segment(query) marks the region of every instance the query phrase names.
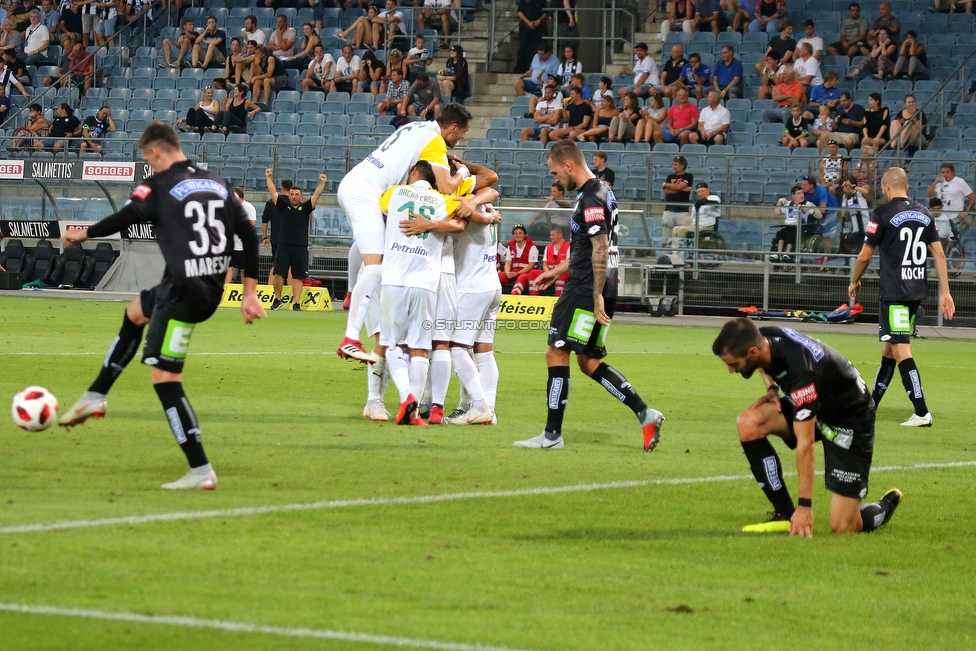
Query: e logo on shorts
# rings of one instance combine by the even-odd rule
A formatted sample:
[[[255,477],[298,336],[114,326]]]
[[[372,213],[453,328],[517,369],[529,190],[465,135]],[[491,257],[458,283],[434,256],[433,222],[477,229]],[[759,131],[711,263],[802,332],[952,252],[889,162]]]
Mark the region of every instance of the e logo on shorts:
[[[599,325],[593,312],[588,311],[578,308],[575,312],[569,329],[568,336],[573,339],[584,342],[588,342],[592,336],[594,327],[598,327]],[[596,346],[601,348],[605,346],[608,327],[603,327],[599,333]]]
[[[912,321],[908,307],[897,305],[889,306],[889,327],[892,332],[911,332]]]
[[[167,357],[175,359],[184,359],[187,354],[194,324],[174,320],[170,320],[167,325],[167,329],[164,338],[162,348],[162,354]]]

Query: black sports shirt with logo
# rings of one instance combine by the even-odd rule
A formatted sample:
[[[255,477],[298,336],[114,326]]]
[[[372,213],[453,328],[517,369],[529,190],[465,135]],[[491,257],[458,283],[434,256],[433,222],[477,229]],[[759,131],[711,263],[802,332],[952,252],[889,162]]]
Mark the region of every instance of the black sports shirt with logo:
[[[278,236],[278,244],[292,246],[308,246],[309,221],[313,211],[313,207],[310,200],[306,200],[298,206],[292,206],[289,196],[280,193],[276,205],[277,212],[275,216],[275,221],[280,222]]]
[[[927,294],[926,269],[928,245],[938,240],[938,234],[932,215],[923,205],[906,198],[897,198],[875,209],[865,230],[865,243],[879,249],[880,259],[880,297],[882,302],[889,303],[924,300]]]
[[[94,238],[106,236],[139,222],[153,223],[155,235],[166,264],[163,282],[186,289],[189,296],[199,296],[201,300],[220,298],[226,271],[233,250],[233,236],[238,234],[244,245],[244,276],[257,279],[258,269],[258,238],[230,184],[217,176],[195,166],[189,161],[181,161],[162,172],[148,178],[135,188],[129,201],[121,210],[91,226],[87,236]]]
[[[794,408],[794,421],[806,421],[816,418],[832,426],[853,427],[873,419],[875,406],[866,384],[850,361],[822,342],[804,335],[790,328],[762,327],[759,332],[769,341],[772,363],[765,370],[780,386]]]
[[[608,263],[607,276],[602,295],[606,298],[615,298],[617,294],[617,270],[619,258],[617,242],[617,204],[612,190],[599,179],[594,178],[589,180],[582,186],[570,224],[572,232],[569,265],[569,275],[563,291],[580,295],[592,296],[593,292],[592,243],[591,238],[603,234],[608,235]]]

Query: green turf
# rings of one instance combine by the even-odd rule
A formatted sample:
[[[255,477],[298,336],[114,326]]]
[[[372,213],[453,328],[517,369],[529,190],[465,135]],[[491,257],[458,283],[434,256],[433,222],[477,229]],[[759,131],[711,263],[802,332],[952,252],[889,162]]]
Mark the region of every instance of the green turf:
[[[973,467],[878,472],[872,476],[871,499],[897,484],[908,497],[890,525],[873,535],[833,536],[828,532],[827,495],[818,479],[814,539],[742,535],[740,526],[763,519],[768,506],[753,480],[650,486],[548,495],[482,498],[438,503],[372,506],[0,535],[0,602],[201,618],[541,650],[849,648],[970,649],[976,646]],[[733,377],[709,352],[715,330],[614,324],[609,340],[610,360],[667,419],[659,449],[644,455],[634,415],[576,371],[565,428],[565,451],[515,450],[510,443],[539,433],[545,421],[544,333],[500,331],[496,342],[501,373],[497,427],[405,428],[362,421],[365,370],[330,354],[344,327],[345,314],[273,312],[268,320],[246,328],[235,310],[223,310],[194,332],[185,382],[221,485],[215,493],[168,493],[157,486],[184,473],[185,465],[149,384],[150,370],[134,362],[110,395],[108,418],[73,429],[27,434],[9,424],[0,426],[0,527],[41,522],[347,499],[520,489],[633,480],[749,474],[734,432],[735,415],[760,394],[760,383]],[[48,387],[67,408],[90,383],[121,320],[122,304],[0,298],[0,395],[9,396],[30,383]],[[912,410],[900,387],[893,388],[879,410],[875,467],[976,460],[972,431],[972,341],[925,340],[913,343],[936,427],[923,431],[897,426]],[[381,649],[389,646],[0,612],[0,649]],[[841,327],[821,338],[849,357],[870,382],[879,356],[877,337],[849,335]],[[784,446],[777,445],[788,471],[795,467]]]

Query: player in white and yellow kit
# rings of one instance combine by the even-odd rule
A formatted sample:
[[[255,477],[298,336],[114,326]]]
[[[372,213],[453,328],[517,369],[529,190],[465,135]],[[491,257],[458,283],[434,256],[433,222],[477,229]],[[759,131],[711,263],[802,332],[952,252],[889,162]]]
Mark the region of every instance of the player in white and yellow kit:
[[[436,122],[413,122],[396,131],[344,177],[338,188],[337,199],[345,212],[364,265],[352,294],[345,336],[337,350],[338,356],[368,363],[376,361],[360,344],[360,335],[371,295],[381,283],[381,264],[384,251],[384,231],[383,214],[378,200],[390,187],[406,182],[410,171],[419,160],[430,163],[436,182],[433,186],[446,195],[454,193],[462,180],[460,176],[451,176],[447,156],[447,149],[456,145],[468,130],[471,114],[460,104],[449,104]],[[461,215],[471,212],[476,204],[470,203],[459,211]]]

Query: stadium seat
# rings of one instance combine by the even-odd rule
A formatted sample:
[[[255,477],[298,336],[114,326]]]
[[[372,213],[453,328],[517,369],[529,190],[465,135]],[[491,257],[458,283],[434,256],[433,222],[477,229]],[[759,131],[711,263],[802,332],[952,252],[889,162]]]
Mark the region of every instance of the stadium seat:
[[[0,253],[0,266],[4,267],[9,273],[20,273],[25,269],[28,257],[21,240],[17,239],[7,240],[6,248]]]
[[[33,251],[27,256],[23,267],[24,281],[27,283],[39,280],[45,284],[59,284],[52,281],[52,272],[55,266],[55,252],[51,242],[43,238],[37,242]]]

